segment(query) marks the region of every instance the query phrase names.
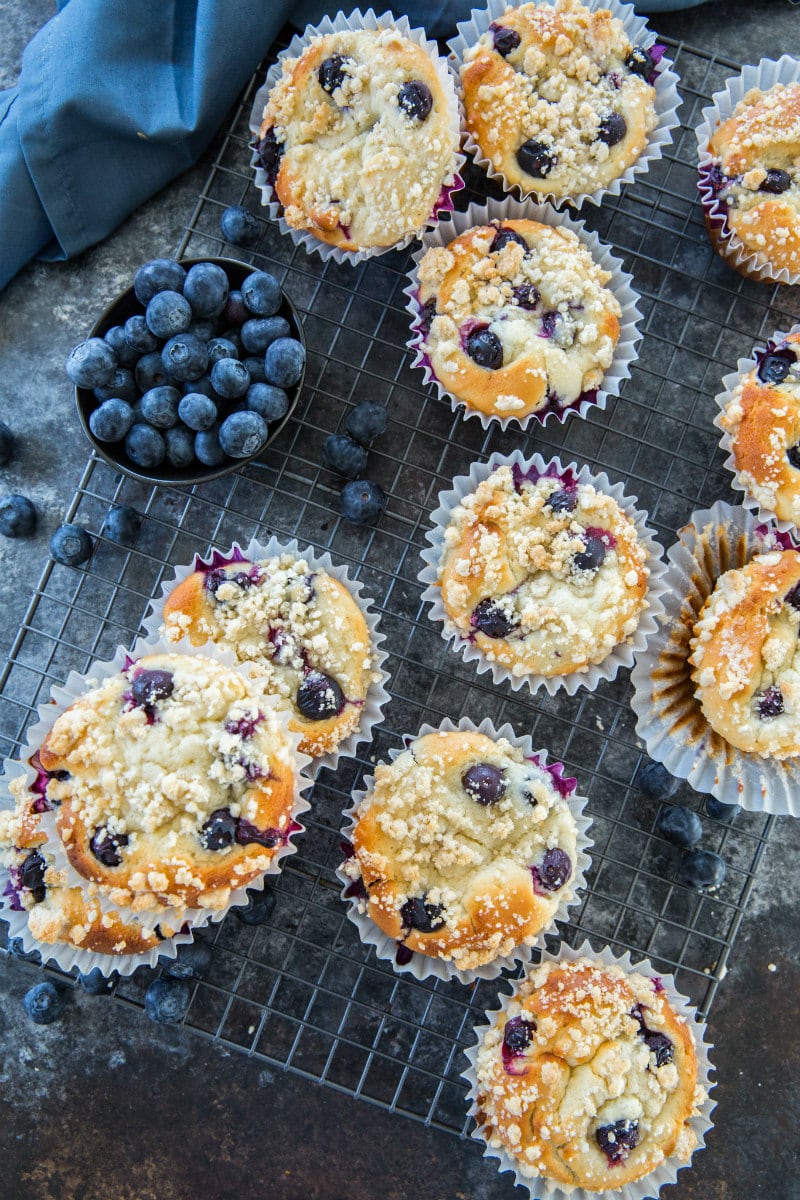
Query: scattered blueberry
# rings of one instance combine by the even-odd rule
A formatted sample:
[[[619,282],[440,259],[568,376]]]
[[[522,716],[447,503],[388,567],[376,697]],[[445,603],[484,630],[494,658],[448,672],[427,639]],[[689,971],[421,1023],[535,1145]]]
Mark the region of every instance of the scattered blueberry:
[[[220,219],[220,229],[225,240],[235,245],[246,247],[254,246],[260,238],[261,226],[256,216],[246,208],[242,206],[231,206],[224,210]]]
[[[140,391],[144,393],[155,387],[165,385],[173,382],[172,378],[165,368],[160,351],[153,351],[142,356],[137,363],[134,369],[135,380]]]
[[[35,505],[27,498],[18,494],[11,494],[0,499],[0,534],[9,538],[26,537],[32,535],[36,527],[37,515]]]
[[[195,317],[206,318],[218,316],[223,312],[229,295],[229,283],[225,271],[214,263],[204,262],[192,266],[187,274],[182,293],[188,301]]]
[[[728,824],[734,821],[739,809],[739,805],[725,803],[719,800],[714,795],[707,795],[705,803],[706,813],[711,818],[719,822]]]
[[[143,516],[130,506],[113,506],[106,515],[103,525],[103,534],[114,543],[121,545],[131,546],[136,542],[142,524]]]
[[[596,571],[602,564],[606,556],[606,546],[600,538],[592,536],[585,536],[585,549],[574,556],[573,561],[574,565],[578,570],[587,571]]]
[[[146,470],[151,470],[160,465],[165,456],[166,448],[162,435],[150,425],[143,423],[135,423],[131,428],[125,438],[125,449],[128,456],[135,465]]]
[[[277,339],[268,346],[265,357],[265,370],[268,382],[280,387],[286,388],[297,384],[302,375],[305,364],[305,351],[301,343],[293,338],[282,337]]]
[[[268,317],[274,315],[280,307],[282,295],[280,285],[275,277],[266,272],[256,271],[247,277],[242,284],[241,293],[244,304],[249,313],[261,317]]]
[[[107,384],[118,364],[117,357],[110,345],[101,338],[94,337],[81,342],[70,351],[65,366],[67,375],[76,386],[92,389]]]
[[[93,547],[92,539],[87,531],[79,525],[69,523],[60,525],[54,532],[50,541],[50,552],[55,561],[66,566],[78,566],[87,561],[91,555]]]
[[[680,883],[698,890],[703,890],[717,887],[724,881],[726,874],[726,866],[724,860],[717,854],[711,851],[694,849],[682,856],[677,869],[677,878]]]
[[[329,436],[324,440],[322,448],[322,458],[323,464],[346,478],[355,479],[362,475],[366,469],[368,456],[367,451],[361,444],[346,434],[337,433]]]
[[[520,34],[515,30],[500,26],[493,27],[493,44],[494,48],[502,57],[506,58],[510,54],[520,45],[521,39]]]
[[[246,368],[243,363],[236,359],[221,359],[212,366],[211,373],[211,383],[220,396],[230,400],[238,398],[246,393],[250,385],[250,378]]]
[[[535,178],[546,178],[557,163],[557,158],[551,153],[550,149],[546,144],[531,138],[519,147],[517,154],[517,160],[522,170],[529,175]]]
[[[182,292],[186,275],[184,268],[173,259],[156,259],[143,264],[136,272],[133,286],[136,297],[143,305],[147,305],[155,294],[164,291]]]
[[[156,294],[147,305],[145,317],[148,328],[157,338],[165,340],[179,333],[187,331],[192,320],[192,310],[187,300],[177,292],[163,291]]]
[[[374,402],[364,401],[348,412],[345,422],[345,428],[348,434],[358,442],[365,446],[370,445],[373,440],[384,433],[388,423],[388,414],[385,406]]]
[[[514,622],[505,610],[488,597],[479,602],[472,614],[471,622],[474,628],[486,636],[492,638],[504,638],[514,629]]]
[[[208,364],[210,368],[218,361],[225,358],[237,359],[238,355],[237,348],[233,342],[225,338],[219,337],[215,337],[208,341],[207,345],[208,357]]]
[[[652,760],[648,760],[638,770],[635,781],[635,786],[648,798],[655,801],[665,800],[673,796],[678,789],[680,781],[672,775],[662,764]]]
[[[129,840],[128,835],[123,833],[113,833],[106,827],[101,826],[95,830],[90,840],[90,849],[95,858],[103,865],[110,868],[120,865],[122,861],[122,856],[119,848],[126,846]]]
[[[150,424],[159,429],[169,429],[178,421],[178,408],[181,396],[177,388],[167,385],[163,385],[149,390],[142,396],[141,405],[142,416]]]
[[[678,806],[664,806],[658,814],[655,826],[656,832],[669,841],[684,849],[691,849],[700,842],[703,830],[701,820],[697,813],[690,809]]]
[[[145,1012],[153,1022],[175,1024],[181,1022],[188,1011],[191,1000],[192,990],[191,985],[185,980],[172,977],[162,977],[152,981],[145,994]]]
[[[136,384],[133,372],[130,368],[120,366],[115,369],[108,383],[103,387],[93,389],[95,398],[102,402],[111,398],[117,398],[132,403],[138,398],[139,390]]]
[[[466,353],[482,368],[494,370],[499,369],[503,363],[503,348],[499,338],[488,326],[473,329],[467,338],[466,345]]]
[[[214,811],[202,827],[201,840],[208,851],[218,851],[232,845],[236,840],[237,821],[228,809],[223,808]]]
[[[598,134],[599,140],[611,147],[622,141],[627,134],[627,123],[620,113],[612,112],[601,119]]]
[[[134,412],[130,404],[121,399],[113,398],[107,400],[91,413],[88,421],[91,432],[98,441],[105,442],[117,442],[124,438],[134,421]]]
[[[414,897],[407,900],[400,909],[400,916],[403,927],[425,933],[434,931],[444,925],[444,920],[441,915],[444,906],[436,904],[426,903],[424,897]]]
[[[268,887],[262,890],[253,889],[248,892],[248,902],[245,907],[234,909],[235,913],[244,924],[252,926],[266,924],[276,905],[276,897],[274,891]]]
[[[246,404],[248,409],[260,415],[267,423],[281,419],[288,412],[289,403],[288,396],[284,390],[263,382],[253,382],[247,392],[246,397]]]
[[[354,524],[373,524],[377,522],[384,511],[386,503],[386,496],[380,485],[369,480],[354,480],[345,485],[340,495],[340,509],[344,518]]]
[[[398,93],[398,104],[401,110],[409,117],[421,122],[427,118],[433,108],[433,97],[431,91],[422,81],[414,80],[403,84]]]
[[[158,340],[149,329],[143,314],[135,314],[126,321],[124,327],[124,336],[129,346],[137,353],[141,355],[147,354],[157,350]]]
[[[9,426],[0,420],[0,466],[5,465],[12,457],[14,441],[14,436]]]
[[[246,321],[241,327],[241,339],[244,350],[251,354],[263,354],[270,345],[279,338],[287,338],[291,332],[289,324],[283,317],[274,316],[267,318],[252,318]]]
[[[598,1127],[595,1133],[596,1141],[612,1166],[625,1160],[638,1143],[639,1139],[639,1127],[638,1120],[620,1119],[615,1122],[607,1125]]]
[[[514,298],[520,308],[529,311],[533,311],[539,302],[540,298],[540,294],[536,286],[531,283],[525,283],[513,287],[512,292]]]
[[[171,978],[182,979],[200,979],[204,978],[213,959],[213,950],[208,942],[198,938],[190,943],[182,944],[177,950],[177,957],[173,960],[167,960],[164,964],[164,975]]]
[[[164,368],[172,380],[191,381],[198,379],[205,374],[208,366],[208,345],[187,331],[176,335],[168,340],[161,350],[161,357]]]
[[[111,976],[104,976],[100,968],[96,967],[86,974],[78,973],[78,981],[83,990],[90,995],[107,995],[113,993],[117,981],[119,977],[117,972],[113,972]]]
[[[194,448],[197,459],[204,465],[210,467],[220,466],[226,460],[226,456],[219,443],[219,425],[214,425],[209,429],[197,432],[195,436]]]
[[[244,303],[241,291],[237,289],[230,291],[222,317],[226,325],[230,326],[239,327],[252,316],[251,315]]]
[[[182,397],[178,404],[178,415],[181,421],[190,429],[196,431],[208,429],[212,427],[217,418],[217,407],[213,400],[199,392],[189,392]]]
[[[771,719],[778,716],[784,712],[784,699],[781,689],[774,685],[767,688],[758,701],[757,708],[758,715],[760,719]]]
[[[758,376],[763,383],[778,384],[784,380],[790,371],[791,361],[782,355],[771,354],[764,357],[757,369]]]
[[[472,799],[482,806],[490,806],[501,800],[506,791],[507,783],[504,771],[493,764],[487,763],[477,763],[467,769],[462,776],[461,781],[463,788]]]
[[[337,54],[325,59],[318,68],[317,76],[320,86],[327,94],[332,95],[334,91],[342,85],[347,76],[345,66],[349,60],[345,57]]]
[[[164,435],[166,448],[166,458],[170,465],[176,468],[184,468],[195,462],[194,443],[194,433],[180,424],[166,430]]]
[[[568,854],[563,850],[557,847],[546,850],[541,865],[531,868],[536,880],[544,891],[556,891],[563,887],[570,877],[572,872],[572,863]]]
[[[219,443],[224,452],[232,458],[248,458],[256,453],[268,438],[268,428],[262,417],[254,411],[247,410],[233,413],[224,419],[219,430]]]
[[[297,691],[295,702],[298,709],[307,720],[323,720],[339,714],[344,707],[344,696],[338,682],[331,677],[317,670],[311,670],[306,673]]]
[[[792,183],[791,176],[784,170],[775,168],[767,169],[766,177],[759,186],[759,191],[771,194],[781,194],[789,189]]]
[[[653,73],[656,65],[654,60],[644,48],[639,46],[634,46],[630,54],[625,61],[625,65],[632,74],[637,75],[647,80]]]
[[[65,996],[63,990],[58,988],[52,982],[46,981],[35,985],[26,992],[23,1001],[23,1006],[27,1014],[34,1023],[40,1025],[51,1024],[60,1018],[65,1008]]]
[[[528,250],[528,245],[525,239],[518,233],[510,228],[500,227],[495,234],[490,247],[490,252],[498,252],[511,243],[515,243],[521,245],[526,253]]]
[[[130,368],[134,367],[138,358],[137,351],[130,346],[126,340],[124,327],[118,325],[111,328],[104,333],[104,339],[114,351],[120,366]]]

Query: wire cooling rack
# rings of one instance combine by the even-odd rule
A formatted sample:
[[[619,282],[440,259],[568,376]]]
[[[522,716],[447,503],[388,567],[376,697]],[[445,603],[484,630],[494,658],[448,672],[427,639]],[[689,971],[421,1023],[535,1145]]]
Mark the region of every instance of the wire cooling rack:
[[[694,128],[703,103],[739,66],[682,45],[672,45],[684,100],[677,142],[643,179],[587,214],[588,224],[620,252],[642,298],[644,340],[630,380],[606,411],[527,432],[491,430],[454,415],[410,367],[403,293],[409,253],[389,253],[353,269],[307,255],[267,221],[250,261],[277,274],[302,315],[310,351],[305,388],[295,418],[259,461],[231,476],[190,489],[145,488],[92,457],[67,514],[97,536],[96,551],[85,571],[47,563],[1,677],[0,750],[12,756],[51,685],[133,639],[149,600],[175,564],[188,563],[196,552],[274,533],[328,550],[360,579],[377,604],[389,647],[392,699],[369,754],[321,773],[306,831],[275,885],[276,905],[268,926],[249,928],[232,915],[212,931],[215,958],[206,980],[196,983],[186,1025],[233,1048],[447,1131],[466,1132],[462,1047],[472,1042],[472,1027],[508,985],[500,981],[471,988],[399,977],[361,944],[338,895],[339,827],[352,790],[404,735],[445,717],[509,722],[577,774],[593,820],[593,861],[585,901],[561,932],[573,946],[585,939],[652,959],[706,1015],[723,974],[773,820],[741,812],[731,827],[710,821],[698,796],[685,784],[677,796],[703,816],[703,845],[723,854],[729,871],[715,896],[698,895],[673,881],[679,852],[653,833],[658,808],[632,786],[643,755],[635,735],[628,672],[590,692],[533,697],[490,684],[447,648],[420,601],[420,548],[438,492],[474,459],[519,447],[605,470],[639,497],[667,547],[692,511],[730,494],[712,418],[719,381],[754,344],[800,317],[798,291],[745,281],[724,265],[708,244],[696,195]],[[320,465],[322,441],[363,398],[387,404],[390,428],[372,450],[369,472],[389,493],[387,512],[376,529],[353,528],[337,515],[338,480]],[[176,254],[197,257],[234,253],[219,235],[222,208],[240,202],[259,212],[259,198],[251,182],[248,117],[266,63],[250,83],[221,146]],[[102,519],[111,503],[129,503],[147,515],[136,550],[124,551],[101,537]],[[115,989],[119,1000],[141,1007],[151,972],[140,971]],[[493,192],[473,169],[458,207]]]

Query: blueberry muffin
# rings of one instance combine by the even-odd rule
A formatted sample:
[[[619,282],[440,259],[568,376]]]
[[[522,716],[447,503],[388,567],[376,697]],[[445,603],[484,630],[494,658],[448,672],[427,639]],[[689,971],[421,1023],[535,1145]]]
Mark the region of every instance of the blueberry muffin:
[[[606,369],[611,365],[620,329],[621,306],[607,286],[612,275],[599,266],[574,232],[528,220],[503,220],[470,229],[445,246],[428,249],[420,264],[418,301],[425,349],[432,371],[444,388],[471,409],[489,416],[525,418],[532,413],[563,412],[587,399],[595,399]]]
[[[210,640],[235,653],[240,661],[254,664],[267,691],[276,695],[290,714],[290,729],[301,734],[300,749],[314,757],[332,751],[359,726],[369,686],[378,680],[369,630],[361,609],[344,585],[321,568],[314,570],[303,560],[284,553],[258,563],[214,559],[211,566],[198,562],[198,569],[175,587],[165,601],[163,633],[174,641],[187,634],[194,646],[202,646]]]
[[[314,37],[299,58],[284,60],[282,77],[269,93],[256,150],[288,225],[344,250],[390,247],[420,232],[433,215],[443,189],[454,184],[459,133],[453,119],[455,99],[448,75],[441,75],[427,51],[391,26],[376,30],[343,31]]]
[[[723,573],[700,613],[692,638],[690,661],[697,697],[708,722],[729,744],[747,752],[782,760],[800,752],[800,552],[786,550],[757,555],[743,567]]]
[[[728,432],[738,481],[763,509],[773,512],[781,520],[800,525],[800,333],[793,333],[777,344],[770,343],[768,350],[757,355],[757,364],[738,384],[718,422]]]
[[[377,766],[372,790],[359,807],[352,837],[353,855],[342,865],[364,910],[380,929],[408,950],[450,961],[459,969],[471,970],[511,953],[517,945],[533,943],[571,893],[577,854],[575,821],[565,797],[576,783],[554,775],[507,741],[471,731],[437,732],[418,737],[391,763]]]
[[[707,215],[707,227],[716,249],[745,275],[749,270],[736,262],[737,246],[729,243],[732,236],[756,259],[756,277],[763,277],[763,269],[785,270],[794,275],[800,272],[800,82],[786,85],[778,84],[766,91],[752,88],[735,107],[732,115],[715,129],[708,146],[712,161],[701,169],[701,187],[716,201],[715,210],[723,216],[721,222]]]
[[[57,718],[38,751],[42,767],[49,775],[45,797],[56,809],[56,826],[71,865],[86,879],[103,887],[112,901],[141,911],[161,906],[225,908],[233,891],[262,876],[293,829],[296,757],[284,725],[256,682],[215,661],[199,656],[152,654],[135,661],[82,696]]]
[[[555,5],[530,3],[508,9],[465,54],[461,70],[467,128],[483,154],[511,187],[564,199],[605,189],[639,159],[657,122],[655,103],[656,57],[640,46],[631,46],[621,21],[603,8],[593,12],[575,0],[556,0]]]
[[[489,661],[502,665],[517,677],[529,675],[559,676],[588,671],[634,634],[645,607],[649,575],[648,554],[640,542],[634,524],[613,498],[587,484],[581,484],[570,469],[560,475],[553,465],[541,474],[534,466],[523,472],[517,465],[500,465],[453,509],[445,533],[438,580],[449,629],[476,645]]]
[[[668,1158],[687,1162],[698,1142],[690,1121],[706,1098],[700,1086],[694,1037],[684,1018],[675,1012],[659,980],[584,957],[572,962],[546,962],[523,978],[507,1007],[484,1033],[476,1057],[478,1124],[490,1147],[502,1148],[513,1158],[516,1171],[528,1178],[542,1177],[564,1187],[580,1187],[592,1192],[615,1191],[647,1175]]]

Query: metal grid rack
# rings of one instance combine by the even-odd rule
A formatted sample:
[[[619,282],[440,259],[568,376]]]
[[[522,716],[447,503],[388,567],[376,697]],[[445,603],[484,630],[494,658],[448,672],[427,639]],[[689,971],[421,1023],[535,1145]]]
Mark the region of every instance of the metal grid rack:
[[[561,932],[574,946],[585,938],[651,958],[707,1014],[738,929],[773,819],[741,812],[732,826],[717,825],[704,814],[701,799],[685,784],[678,797],[703,814],[703,845],[724,854],[728,878],[714,897],[691,892],[673,881],[678,852],[652,833],[658,809],[632,786],[642,753],[634,732],[628,672],[593,692],[532,696],[492,685],[448,649],[420,603],[419,552],[438,491],[475,458],[520,447],[605,470],[639,496],[666,547],[692,511],[730,493],[712,420],[719,379],[757,342],[800,317],[798,291],[748,282],[726,267],[708,245],[696,196],[694,128],[704,102],[738,66],[682,45],[672,45],[684,100],[677,142],[643,180],[586,214],[589,225],[620,252],[642,298],[644,338],[632,377],[606,411],[528,432],[491,430],[454,415],[410,367],[403,290],[410,255],[392,252],[353,269],[309,256],[267,222],[250,261],[277,274],[302,314],[310,350],[306,385],[295,418],[259,461],[231,476],[190,490],[145,488],[91,458],[67,514],[99,538],[89,569],[77,571],[47,563],[0,680],[0,751],[12,756],[51,685],[133,639],[150,598],[173,566],[208,548],[272,533],[328,549],[374,596],[389,643],[392,699],[369,754],[319,777],[305,833],[275,885],[276,906],[268,927],[248,928],[233,915],[213,929],[214,963],[207,979],[196,984],[186,1026],[246,1053],[446,1131],[466,1132],[461,1048],[472,1041],[471,1028],[507,985],[501,981],[467,988],[398,976],[361,944],[338,896],[339,826],[353,788],[403,735],[446,716],[509,722],[577,774],[593,819],[593,862],[584,903]],[[320,465],[322,439],[342,426],[348,407],[366,398],[387,403],[391,424],[371,453],[370,472],[390,494],[386,514],[376,529],[352,528],[337,515],[337,479]],[[252,79],[228,130],[176,253],[193,257],[234,252],[219,236],[219,213],[231,202],[260,208],[250,174],[248,115],[263,69]],[[129,503],[147,514],[139,543],[129,552],[102,539],[101,522],[110,503]],[[117,986],[116,998],[140,1008],[151,972],[142,971]],[[488,194],[482,174],[472,170],[458,207]]]

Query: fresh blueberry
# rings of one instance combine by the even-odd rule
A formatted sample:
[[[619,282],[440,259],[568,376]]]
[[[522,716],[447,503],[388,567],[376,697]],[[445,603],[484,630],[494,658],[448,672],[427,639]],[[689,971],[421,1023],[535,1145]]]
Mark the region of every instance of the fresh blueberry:
[[[242,359],[245,352],[241,337],[241,329],[237,327],[232,327],[224,330],[220,335],[223,340],[230,343],[234,347],[235,355],[238,359]]]
[[[707,795],[705,803],[706,813],[711,818],[721,823],[729,824],[734,821],[739,809],[739,805],[725,803],[719,800],[714,795]]]
[[[139,397],[139,390],[136,384],[133,371],[128,368],[119,366],[115,369],[108,384],[103,387],[93,389],[94,397],[101,402],[113,398],[121,399],[131,404]]]
[[[384,433],[388,422],[388,414],[385,406],[374,402],[364,401],[348,412],[345,422],[345,428],[348,434],[358,442],[365,446],[370,445],[373,440]]]
[[[344,707],[345,701],[341,688],[335,679],[317,670],[310,670],[305,675],[297,691],[295,702],[298,709],[307,720],[324,720],[339,714]]]
[[[690,809],[677,806],[664,806],[658,814],[655,827],[656,832],[669,841],[683,849],[691,849],[700,842],[703,830],[701,820],[697,813]]]
[[[354,480],[345,485],[340,496],[340,510],[344,518],[354,524],[374,524],[379,520],[386,507],[386,496],[380,485],[369,480]]]
[[[619,1119],[613,1123],[598,1127],[595,1133],[597,1144],[606,1156],[610,1166],[624,1161],[639,1142],[639,1125],[636,1119]]]
[[[44,900],[46,894],[45,875],[47,868],[47,863],[43,855],[37,850],[33,850],[26,857],[20,869],[20,877],[22,885],[30,892],[33,900],[38,903]]]
[[[346,434],[337,433],[329,436],[324,440],[322,448],[322,458],[323,464],[343,476],[351,479],[355,479],[362,475],[366,469],[368,456],[367,451],[363,446]]]
[[[107,995],[113,993],[119,975],[114,971],[110,976],[105,976],[98,966],[86,974],[78,973],[78,981],[83,990],[90,995]]]
[[[35,530],[37,518],[36,508],[28,498],[18,494],[10,494],[0,499],[0,534],[9,538],[17,538],[31,536]]]
[[[248,902],[246,906],[234,910],[239,919],[245,924],[250,926],[261,925],[267,923],[276,906],[276,897],[274,891],[269,887],[262,890],[253,889],[248,892]]]
[[[785,171],[781,169],[773,168],[767,170],[766,177],[759,186],[759,191],[771,194],[781,194],[790,188],[792,183],[791,176]]]
[[[115,354],[120,366],[132,369],[138,360],[138,352],[131,347],[126,340],[124,327],[117,325],[106,331],[104,338]]]
[[[244,364],[237,359],[221,359],[211,368],[211,381],[214,388],[221,397],[230,400],[236,399],[245,394],[250,386],[250,376]]]
[[[251,315],[244,303],[241,291],[237,289],[230,292],[222,317],[226,326],[240,327]]]
[[[546,505],[554,512],[572,512],[577,506],[577,490],[574,488],[565,488],[553,492],[547,500]]]
[[[88,423],[92,433],[98,441],[111,443],[120,441],[124,438],[134,421],[134,411],[129,403],[117,398],[108,399],[90,414]]]
[[[118,364],[117,357],[110,345],[101,338],[94,337],[81,342],[70,351],[65,366],[66,372],[71,381],[77,386],[91,389],[103,386],[108,383]]]
[[[568,854],[563,850],[557,847],[546,850],[541,865],[533,867],[532,871],[535,880],[543,891],[549,892],[558,890],[563,887],[570,877],[572,872],[572,863]]]
[[[252,356],[244,358],[244,364],[249,372],[250,378],[252,383],[266,383],[266,375],[264,365],[264,357],[262,355],[257,357]]]
[[[237,348],[233,342],[225,338],[220,337],[216,337],[207,342],[208,360],[208,364],[210,368],[218,361],[225,358],[238,359],[238,353]]]
[[[194,450],[194,432],[181,425],[177,425],[165,431],[166,458],[170,465],[176,468],[183,468],[189,466],[196,461]]]
[[[210,375],[207,374],[194,381],[183,381],[182,388],[184,395],[195,393],[201,394],[214,401],[218,402],[221,398],[214,388],[211,382]]]
[[[466,353],[482,368],[493,370],[499,369],[503,363],[503,348],[499,338],[487,325],[472,330],[466,340]]]
[[[160,351],[153,351],[142,356],[136,365],[134,372],[136,383],[139,389],[143,394],[155,387],[162,386],[173,382],[172,378],[165,368]]]
[[[219,442],[224,452],[232,458],[246,458],[256,454],[268,437],[267,424],[259,414],[253,411],[247,410],[233,413],[224,419],[219,430]]]
[[[502,1048],[505,1056],[515,1056],[523,1053],[531,1043],[536,1029],[535,1023],[520,1016],[516,1016],[507,1020],[504,1030]]]
[[[330,95],[343,84],[348,75],[345,67],[350,59],[337,54],[325,59],[318,68],[317,77],[321,88]]]
[[[698,890],[703,890],[717,887],[724,881],[726,874],[726,866],[724,860],[717,854],[711,851],[694,849],[682,856],[677,869],[677,878],[680,883]]]
[[[409,117],[420,122],[424,121],[431,112],[433,105],[433,96],[426,84],[418,80],[414,80],[403,84],[398,93],[398,104],[401,110]]]
[[[112,507],[106,515],[103,525],[103,534],[111,541],[120,545],[131,546],[136,543],[143,519],[141,514],[131,507],[122,505]]]
[[[284,145],[278,142],[273,128],[269,128],[257,144],[256,149],[258,158],[266,174],[268,182],[273,185],[280,167],[280,161],[284,152]]]
[[[273,316],[278,310],[281,304],[282,294],[280,285],[275,277],[266,272],[256,271],[249,275],[244,281],[241,288],[241,293],[244,304],[249,314],[261,317]]]
[[[267,348],[265,356],[265,371],[268,382],[283,388],[294,386],[301,378],[305,364],[305,350],[299,341],[286,337],[281,337],[272,342]]]
[[[785,379],[791,369],[791,360],[779,354],[769,354],[764,357],[758,367],[757,373],[762,382],[770,384],[779,384]]]
[[[69,523],[60,525],[54,532],[50,541],[50,552],[55,561],[66,566],[78,566],[87,561],[91,555],[93,547],[93,542],[91,537],[85,529],[78,525]]]
[[[520,44],[521,40],[520,34],[515,30],[500,26],[493,26],[492,28],[494,49],[504,58],[508,57]]]
[[[444,907],[438,904],[426,903],[424,897],[414,897],[407,900],[400,909],[400,916],[403,928],[426,933],[435,931],[443,926],[444,920],[441,916]]]
[[[192,320],[187,331],[192,334],[202,342],[207,343],[213,339],[217,334],[218,322],[217,318],[200,318]]]
[[[63,990],[58,988],[52,982],[46,981],[35,985],[26,992],[23,1001],[23,1006],[27,1014],[36,1025],[45,1025],[53,1023],[61,1017],[65,1007],[65,995]]]
[[[165,258],[153,260],[144,264],[138,269],[134,278],[134,291],[137,298],[143,305],[147,305],[152,298],[159,292],[166,291],[182,292],[186,275],[184,268],[174,260]]]
[[[146,470],[151,470],[160,465],[166,454],[165,442],[161,434],[150,425],[143,423],[135,423],[131,428],[125,438],[125,449],[128,456],[135,465]]]
[[[758,700],[757,707],[758,717],[763,720],[770,719],[778,716],[784,712],[784,699],[780,687],[774,685],[767,688]]]
[[[177,292],[165,291],[156,294],[147,305],[145,317],[148,328],[157,338],[166,340],[179,333],[187,331],[192,320],[192,310],[187,300]]]
[[[627,123],[620,113],[612,112],[602,118],[599,126],[598,139],[610,147],[620,143],[627,134]]]
[[[176,960],[167,960],[164,964],[164,975],[170,978],[183,979],[200,979],[204,978],[212,962],[213,952],[209,943],[198,938],[190,943],[183,944],[178,948]]]
[[[267,423],[281,419],[288,412],[289,402],[286,392],[282,390],[264,382],[254,382],[247,391],[246,398],[247,409],[259,414]]]
[[[178,421],[178,407],[181,397],[180,393],[176,387],[164,385],[149,390],[142,397],[141,407],[142,415],[148,423],[159,429],[169,429]]]
[[[176,1024],[181,1022],[188,1011],[192,994],[192,986],[185,980],[172,977],[162,977],[152,981],[145,994],[145,1013],[153,1021],[159,1023]]]
[[[194,381],[204,375],[208,367],[208,346],[190,333],[184,332],[169,339],[162,349],[161,355],[164,368],[171,380],[186,381]]]
[[[202,318],[216,317],[223,312],[229,295],[229,285],[227,276],[222,268],[212,263],[204,262],[192,266],[186,276],[183,292],[195,317]]]
[[[540,293],[534,284],[530,283],[513,286],[512,293],[514,298],[520,308],[529,311],[533,311],[539,302],[540,298]]]
[[[254,246],[259,239],[261,231],[260,223],[256,216],[246,208],[242,206],[230,206],[223,211],[220,220],[221,233],[225,240],[235,245],[246,247]]]
[[[201,833],[201,840],[208,851],[218,851],[232,845],[236,840],[237,823],[236,818],[224,807],[213,812],[203,826]]]
[[[178,415],[181,421],[191,430],[198,431],[211,428],[217,419],[217,406],[209,397],[197,392],[189,392],[180,399],[178,406]]]
[[[625,65],[631,74],[637,75],[647,80],[653,74],[656,65],[654,60],[648,52],[641,46],[634,46],[630,54],[625,61]]]
[[[515,243],[521,245],[526,253],[528,250],[528,245],[525,239],[520,234],[513,230],[505,227],[500,227],[495,234],[490,247],[490,252],[498,252],[511,243]]]
[[[126,321],[124,327],[124,336],[128,344],[137,354],[142,355],[148,354],[156,350],[158,345],[158,340],[149,329],[143,314],[135,314]]]
[[[174,693],[174,678],[171,672],[163,669],[142,669],[137,672],[132,682],[130,691],[133,702],[138,706],[147,709],[152,715],[158,702],[168,698]]]
[[[246,321],[241,327],[241,339],[244,350],[251,354],[263,354],[270,345],[279,338],[287,338],[291,332],[289,324],[283,317],[275,316],[267,318],[252,318]]]
[[[635,786],[648,798],[654,801],[663,801],[674,795],[681,782],[671,774],[662,764],[652,760],[648,760],[639,768],[635,780]]]
[[[606,546],[600,538],[592,536],[585,536],[585,549],[574,556],[573,561],[575,568],[582,571],[596,571],[602,564],[606,556]]]
[[[534,139],[530,139],[521,145],[517,151],[517,160],[521,168],[525,173],[534,178],[546,178],[557,163],[557,158],[546,144]]]
[[[218,467],[226,461],[226,456],[220,445],[219,438],[219,425],[217,424],[209,429],[197,432],[195,436],[194,448],[197,459],[204,465],[208,467]]]
[[[490,806],[502,799],[507,787],[505,773],[501,768],[489,763],[477,763],[467,769],[462,776],[461,781],[463,788],[472,799],[482,806]]]
[[[479,602],[472,614],[471,624],[479,632],[490,638],[504,638],[514,629],[515,623],[506,611],[488,597]]]
[[[123,833],[113,833],[106,827],[101,827],[96,828],[90,840],[90,849],[95,858],[103,865],[110,868],[120,865],[122,860],[121,848],[127,845],[129,841],[128,835]]]

